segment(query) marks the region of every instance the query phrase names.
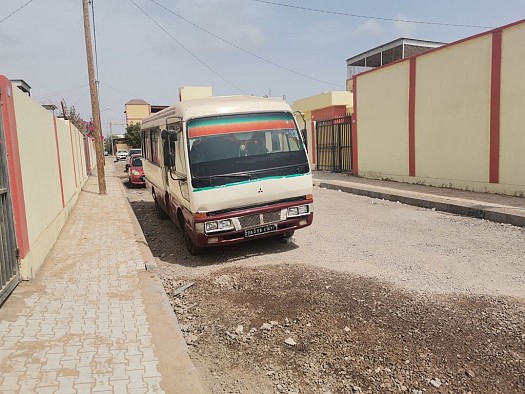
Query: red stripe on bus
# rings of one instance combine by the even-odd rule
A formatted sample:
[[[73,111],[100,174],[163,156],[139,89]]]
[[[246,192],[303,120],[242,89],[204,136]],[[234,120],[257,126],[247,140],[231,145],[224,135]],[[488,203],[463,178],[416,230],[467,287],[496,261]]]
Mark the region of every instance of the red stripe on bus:
[[[269,121],[238,123],[230,123],[206,126],[188,127],[188,134],[190,138],[214,135],[226,134],[240,132],[247,132],[262,131],[276,129],[289,129],[291,128],[295,129],[295,123],[292,121]]]

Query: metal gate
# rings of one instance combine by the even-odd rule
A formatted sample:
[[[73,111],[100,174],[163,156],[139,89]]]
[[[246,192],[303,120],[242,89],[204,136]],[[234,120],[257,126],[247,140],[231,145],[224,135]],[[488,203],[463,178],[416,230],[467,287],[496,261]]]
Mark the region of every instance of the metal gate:
[[[16,240],[14,227],[12,205],[10,192],[4,131],[2,115],[2,106],[0,101],[0,306],[19,282],[19,275]]]
[[[316,122],[317,170],[325,170],[335,172],[352,172],[352,150],[351,127],[351,115]]]

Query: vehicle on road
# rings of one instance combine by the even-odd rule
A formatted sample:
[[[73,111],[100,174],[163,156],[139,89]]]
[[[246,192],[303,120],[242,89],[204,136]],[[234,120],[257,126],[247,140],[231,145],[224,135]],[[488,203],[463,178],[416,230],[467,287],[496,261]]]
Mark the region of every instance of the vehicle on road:
[[[130,157],[130,164],[128,167],[128,180],[131,185],[137,185],[144,186],[145,182],[142,158],[141,154],[136,154]]]
[[[128,151],[126,150],[118,150],[116,154],[116,161],[125,160],[128,154]]]
[[[129,150],[127,156],[126,155],[126,160],[125,171],[127,171],[130,165],[131,157],[134,155],[142,155],[142,149],[140,148],[133,148]]]
[[[142,140],[146,186],[151,192],[159,218],[170,218],[181,227],[187,248],[193,254],[198,254],[202,247],[237,243],[263,237],[276,236],[283,238],[290,238],[296,230],[310,225],[313,220],[312,176],[303,140],[290,106],[286,102],[250,96],[231,96],[189,100],[167,108],[143,120],[142,127]]]

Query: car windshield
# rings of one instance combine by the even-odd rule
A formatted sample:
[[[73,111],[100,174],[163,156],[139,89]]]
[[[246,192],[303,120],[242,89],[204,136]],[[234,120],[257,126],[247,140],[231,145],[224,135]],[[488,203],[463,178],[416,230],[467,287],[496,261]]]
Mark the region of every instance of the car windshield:
[[[134,154],[140,154],[142,153],[141,149],[131,149],[129,153],[130,156]]]
[[[189,158],[193,187],[201,187],[218,186],[247,179],[254,179],[273,176],[283,176],[310,172],[304,146],[297,129],[292,115],[288,113],[259,113],[251,114],[221,116],[195,119],[187,123]]]
[[[132,160],[132,166],[137,167],[142,167],[142,158],[140,157],[134,157]]]

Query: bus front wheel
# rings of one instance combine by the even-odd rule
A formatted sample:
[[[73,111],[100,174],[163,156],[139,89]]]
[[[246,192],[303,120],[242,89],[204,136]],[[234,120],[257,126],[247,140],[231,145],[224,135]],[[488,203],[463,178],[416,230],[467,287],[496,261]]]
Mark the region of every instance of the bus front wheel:
[[[178,217],[179,225],[181,230],[184,242],[187,249],[191,255],[196,256],[200,255],[202,252],[202,248],[197,246],[193,241],[190,236],[185,224],[185,221],[181,212],[179,210]]]

